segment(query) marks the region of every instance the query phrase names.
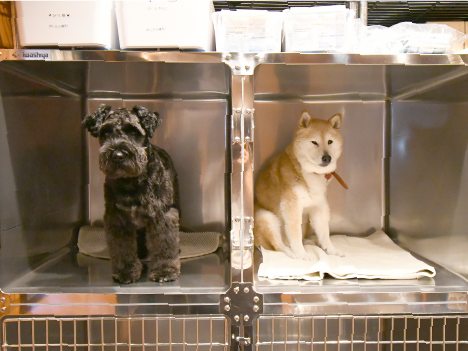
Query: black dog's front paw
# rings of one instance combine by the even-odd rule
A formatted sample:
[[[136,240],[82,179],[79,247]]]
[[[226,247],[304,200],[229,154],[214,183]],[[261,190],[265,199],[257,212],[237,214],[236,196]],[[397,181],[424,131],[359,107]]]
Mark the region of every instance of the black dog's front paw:
[[[123,284],[129,284],[137,281],[140,279],[143,268],[143,266],[140,260],[138,260],[128,265],[127,264],[125,268],[117,272],[114,272],[112,275],[113,280],[118,283]]]
[[[178,279],[179,278],[180,270],[179,268],[166,266],[162,267],[151,270],[150,274],[149,275],[149,279],[156,282],[165,282],[174,281]]]

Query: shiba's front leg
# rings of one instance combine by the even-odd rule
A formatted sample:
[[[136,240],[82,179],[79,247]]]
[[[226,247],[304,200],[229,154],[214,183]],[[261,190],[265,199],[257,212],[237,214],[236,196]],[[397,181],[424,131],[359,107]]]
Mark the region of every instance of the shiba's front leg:
[[[298,201],[294,199],[287,201],[282,201],[281,206],[282,214],[285,232],[285,234],[290,244],[290,246],[296,258],[306,260],[310,260],[312,259],[307,252],[306,252],[302,242],[302,215],[303,209]]]
[[[339,250],[335,248],[330,239],[329,223],[330,219],[330,212],[328,204],[321,204],[323,205],[313,207],[309,212],[311,224],[316,233],[319,245],[327,254],[331,255],[335,255],[339,256],[344,257],[344,253]]]

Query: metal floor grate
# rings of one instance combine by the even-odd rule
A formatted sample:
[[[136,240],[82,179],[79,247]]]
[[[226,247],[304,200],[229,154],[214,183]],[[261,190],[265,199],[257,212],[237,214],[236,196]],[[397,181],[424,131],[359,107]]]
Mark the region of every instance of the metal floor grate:
[[[2,335],[2,350],[123,350],[165,350],[179,350],[183,351],[200,350],[222,350],[227,351],[229,347],[228,322],[224,316],[196,317],[146,317],[92,317],[74,318],[70,317],[58,318],[53,317],[7,318],[3,320]]]
[[[368,1],[367,9],[368,24],[390,26],[400,22],[409,21],[417,23],[433,22],[460,21],[468,21],[468,2],[466,1],[408,1],[386,1]],[[307,7],[337,5],[345,5],[349,7],[350,1],[307,1],[301,0],[279,1],[231,1],[224,1],[214,0],[214,6],[217,11],[225,9],[235,10],[236,9],[255,9],[275,11],[281,11],[288,8],[299,7]]]
[[[262,316],[257,321],[257,337],[256,350],[261,351],[290,351],[353,350],[448,350],[459,351],[468,350],[468,315],[456,316],[432,316],[397,315],[393,316],[306,316],[302,317]]]

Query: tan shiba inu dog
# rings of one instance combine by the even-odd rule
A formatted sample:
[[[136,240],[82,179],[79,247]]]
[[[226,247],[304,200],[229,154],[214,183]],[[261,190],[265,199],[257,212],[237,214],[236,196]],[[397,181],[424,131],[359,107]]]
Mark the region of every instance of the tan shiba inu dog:
[[[290,257],[310,260],[303,246],[303,237],[306,231],[306,226],[309,221],[317,236],[319,246],[328,254],[344,256],[342,252],[336,249],[330,241],[329,232],[330,211],[326,193],[328,182],[336,168],[336,163],[342,151],[342,137],[339,131],[341,124],[341,114],[336,114],[327,121],[313,118],[304,110],[302,114],[291,145],[283,152],[272,160],[258,178],[255,188],[255,222],[254,233],[256,245],[283,252]],[[283,242],[283,236],[289,243]]]

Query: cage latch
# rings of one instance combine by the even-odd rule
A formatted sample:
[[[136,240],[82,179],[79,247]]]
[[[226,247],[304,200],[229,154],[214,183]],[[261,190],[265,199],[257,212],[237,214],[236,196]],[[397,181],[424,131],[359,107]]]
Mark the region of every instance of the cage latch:
[[[238,342],[240,346],[249,346],[251,343],[251,339],[248,337],[242,337],[238,336],[235,338],[237,342]]]

